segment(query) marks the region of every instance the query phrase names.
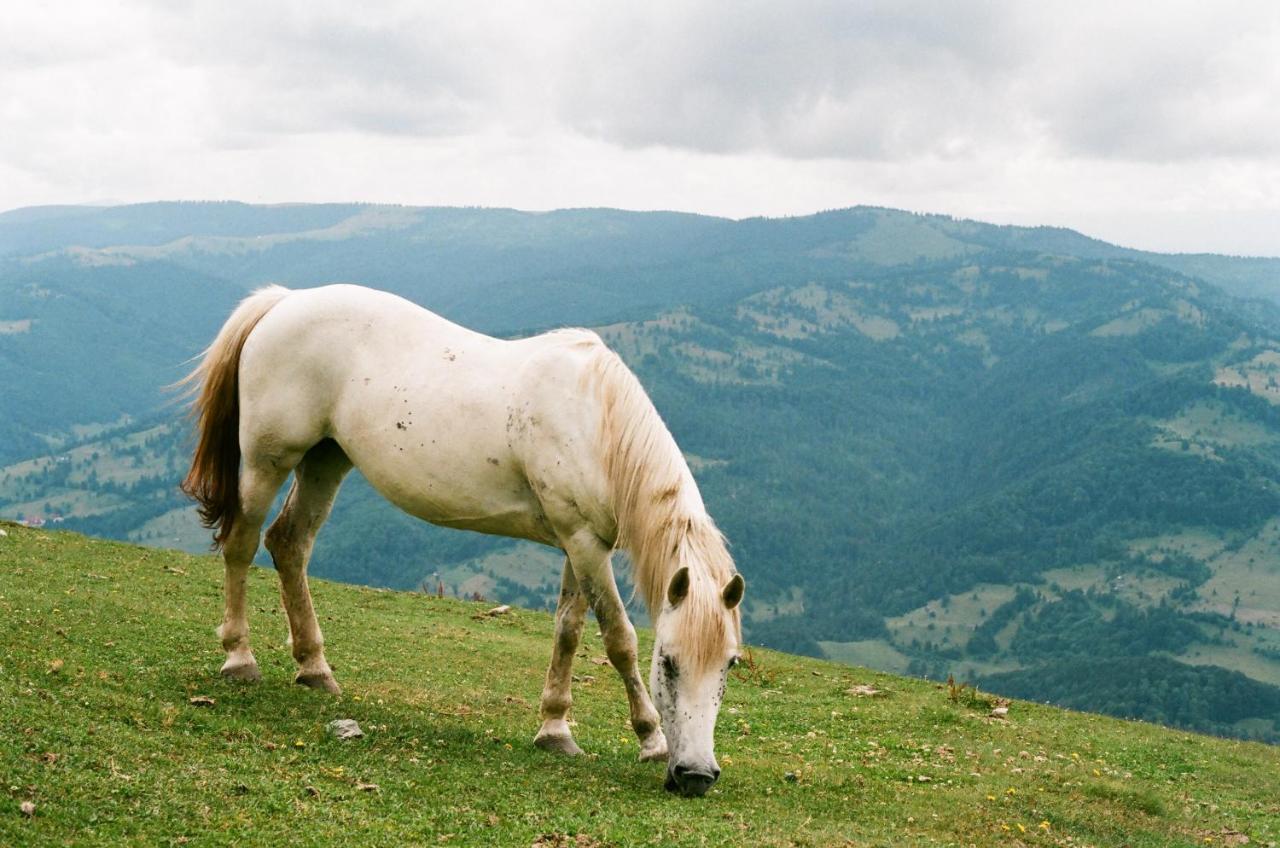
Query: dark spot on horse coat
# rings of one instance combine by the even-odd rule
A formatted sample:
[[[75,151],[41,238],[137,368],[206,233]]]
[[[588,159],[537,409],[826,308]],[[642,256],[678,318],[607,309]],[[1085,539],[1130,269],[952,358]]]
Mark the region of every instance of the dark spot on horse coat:
[[[397,421],[396,424],[397,429],[406,430],[407,426],[405,422],[401,421]]]
[[[488,463],[495,466],[499,466],[500,462],[498,458],[492,457],[488,457],[487,460]]]
[[[570,627],[557,628],[556,637],[558,645],[558,649],[561,654],[570,654],[575,650],[579,642],[579,637],[577,631]]]

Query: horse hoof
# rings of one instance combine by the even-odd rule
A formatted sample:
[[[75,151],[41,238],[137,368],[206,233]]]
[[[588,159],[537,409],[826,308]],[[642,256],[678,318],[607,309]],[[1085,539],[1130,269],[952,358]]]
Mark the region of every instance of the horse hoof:
[[[569,756],[580,756],[583,752],[570,735],[563,735],[539,734],[534,741],[534,745],[540,749]]]
[[[237,658],[227,660],[220,672],[222,677],[227,680],[248,683],[258,683],[261,679],[261,673],[255,660],[250,657],[247,661]]]
[[[330,672],[299,672],[295,678],[295,683],[311,688],[322,690],[334,695],[341,695],[341,688]]]
[[[668,746],[664,734],[659,730],[653,733],[647,740],[642,740],[639,758],[641,762],[659,762],[668,760]]]

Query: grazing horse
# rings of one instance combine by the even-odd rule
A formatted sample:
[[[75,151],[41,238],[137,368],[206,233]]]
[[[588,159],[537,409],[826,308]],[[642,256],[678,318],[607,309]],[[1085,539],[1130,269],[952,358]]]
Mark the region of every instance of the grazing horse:
[[[273,285],[256,291],[238,305],[190,377],[199,439],[183,489],[194,498],[225,559],[225,611],[218,632],[227,656],[222,675],[253,682],[261,678],[247,635],[245,581],[269,507],[291,471],[294,484],[264,540],[279,576],[299,683],[338,693],[311,601],[305,570],[315,537],[347,472],[355,466],[382,495],[405,512],[438,525],[526,539],[565,551],[552,655],[541,698],[538,748],[580,754],[569,727],[571,668],[588,604],[596,614],[609,658],[625,685],[641,760],[668,760],[666,788],[702,796],[720,775],[713,748],[714,727],[728,670],[738,657],[743,584],[682,455],[639,382],[593,332],[572,328],[518,340],[500,340],[465,329],[397,296],[349,284],[294,291]],[[637,638],[612,574],[611,553],[617,547],[630,552],[635,582],[656,627],[648,693],[637,668]]]

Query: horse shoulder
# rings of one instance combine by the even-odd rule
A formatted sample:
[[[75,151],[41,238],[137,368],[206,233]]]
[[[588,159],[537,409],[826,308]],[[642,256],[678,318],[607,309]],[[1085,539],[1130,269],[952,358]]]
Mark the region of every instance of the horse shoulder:
[[[589,376],[594,360],[609,350],[597,334],[589,330],[571,329],[544,334],[528,341],[535,343],[535,349],[525,360],[519,376],[519,387],[509,424],[512,447],[519,456],[531,485],[559,533],[567,532],[569,525],[611,525],[607,503],[607,481],[600,459],[599,442],[602,408]]]

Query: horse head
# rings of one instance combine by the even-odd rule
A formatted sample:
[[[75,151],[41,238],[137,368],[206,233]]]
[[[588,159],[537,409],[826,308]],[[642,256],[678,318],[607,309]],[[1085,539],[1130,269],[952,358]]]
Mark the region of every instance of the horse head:
[[[691,575],[689,567],[680,567],[670,579],[656,627],[649,687],[660,715],[669,750],[666,789],[690,796],[704,796],[721,774],[714,752],[714,730],[729,670],[737,663],[740,644],[740,618],[738,610],[746,584],[738,573],[719,586],[706,574]]]

